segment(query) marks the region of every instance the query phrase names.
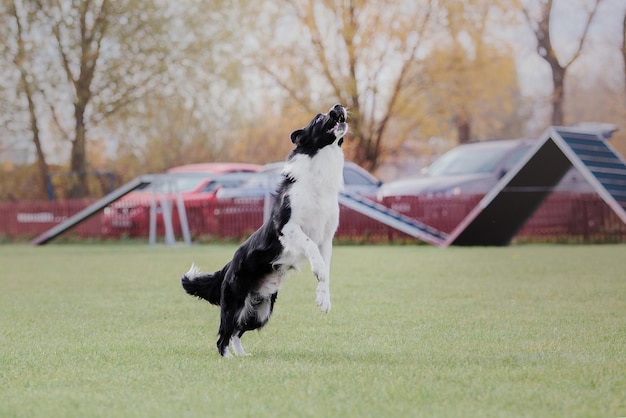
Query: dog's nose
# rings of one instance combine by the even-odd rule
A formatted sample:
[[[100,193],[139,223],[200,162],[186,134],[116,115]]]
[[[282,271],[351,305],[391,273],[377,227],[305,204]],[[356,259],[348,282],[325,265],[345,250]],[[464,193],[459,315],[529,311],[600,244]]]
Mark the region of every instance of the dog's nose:
[[[346,113],[344,107],[340,104],[336,104],[329,112],[330,117],[334,119],[335,120],[345,120],[345,117]]]

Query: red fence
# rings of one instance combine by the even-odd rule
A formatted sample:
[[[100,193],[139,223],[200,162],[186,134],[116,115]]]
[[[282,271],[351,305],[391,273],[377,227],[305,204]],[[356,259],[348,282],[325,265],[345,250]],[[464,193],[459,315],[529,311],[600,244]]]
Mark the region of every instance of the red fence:
[[[516,237],[517,241],[571,241],[594,242],[626,242],[626,226],[596,194],[577,195],[564,193],[554,193],[548,198],[523,227]],[[197,240],[228,239],[240,240],[256,229],[263,221],[263,200],[254,198],[225,201],[197,202],[187,205],[187,215],[192,236]],[[93,200],[66,200],[68,201],[0,203],[0,240],[23,240],[35,237],[91,204]],[[385,198],[383,203],[391,208],[447,233],[451,232],[478,202],[482,196],[466,196],[450,198],[427,198],[419,196]],[[82,238],[109,239],[125,236],[148,238],[149,207],[140,201],[135,205],[126,203],[122,206],[113,206],[96,215],[69,231],[64,235]],[[340,226],[336,236],[339,240],[357,242],[387,242],[412,240],[408,236],[352,210],[341,207]],[[162,237],[164,230],[162,216],[157,214],[157,232]],[[180,236],[178,217],[174,209],[173,223],[176,234]]]
[[[57,225],[94,202],[96,200],[84,199],[56,201],[38,201],[7,203],[0,203],[0,239],[30,239]],[[71,230],[70,234],[84,238],[93,237],[99,237],[101,232],[102,218],[100,214],[87,220]]]
[[[590,242],[626,242],[626,226],[606,203],[596,193],[580,194],[559,192],[550,194],[514,238],[518,241],[567,241]],[[394,197],[385,200],[385,205],[449,234],[458,224],[478,203],[482,199],[482,195],[473,195],[450,198],[425,198],[417,196]]]

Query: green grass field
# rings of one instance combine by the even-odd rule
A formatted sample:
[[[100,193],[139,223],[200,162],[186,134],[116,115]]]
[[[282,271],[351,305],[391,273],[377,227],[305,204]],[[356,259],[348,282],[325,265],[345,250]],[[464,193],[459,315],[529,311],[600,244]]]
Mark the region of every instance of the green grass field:
[[[228,360],[219,357],[215,348],[218,309],[184,294],[178,279],[194,260],[206,271],[223,266],[236,247],[219,245],[168,248],[129,244],[64,245],[35,248],[24,245],[0,245],[0,417],[182,417],[186,416],[273,417],[277,416],[354,417],[614,417],[626,415],[626,245],[577,246],[533,245],[502,248],[460,248],[440,249],[428,246],[336,246],[332,278],[333,310],[325,316],[315,306],[315,280],[307,268],[289,278],[281,292],[272,319],[263,331],[245,334],[242,344],[253,356]]]

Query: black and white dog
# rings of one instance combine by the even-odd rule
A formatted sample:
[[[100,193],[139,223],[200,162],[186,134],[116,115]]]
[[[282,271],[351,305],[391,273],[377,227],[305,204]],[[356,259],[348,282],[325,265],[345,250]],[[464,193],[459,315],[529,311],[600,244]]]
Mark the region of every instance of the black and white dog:
[[[230,357],[229,345],[231,341],[236,355],[246,355],[239,339],[245,332],[263,327],[269,320],[281,285],[289,270],[296,269],[306,260],[310,263],[311,269],[318,281],[316,304],[324,313],[331,310],[329,282],[333,237],[338,226],[339,217],[338,194],[343,186],[343,174],[344,156],[341,146],[348,127],[346,121],[347,113],[343,106],[336,105],[326,114],[317,114],[305,128],[294,131],[291,135],[291,140],[296,146],[287,159],[282,179],[269,220],[239,246],[232,259],[220,270],[212,274],[201,273],[193,264],[189,271],[182,276],[181,283],[186,292],[221,307],[221,318],[217,348],[223,357]]]

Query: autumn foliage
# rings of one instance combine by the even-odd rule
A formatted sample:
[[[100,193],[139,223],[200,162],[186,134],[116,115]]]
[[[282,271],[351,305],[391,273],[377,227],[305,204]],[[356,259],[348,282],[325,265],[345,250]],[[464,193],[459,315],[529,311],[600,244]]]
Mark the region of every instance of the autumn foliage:
[[[550,32],[556,3],[568,0],[445,0],[282,0],[193,2],[143,2],[136,0],[0,0],[0,200],[47,198],[51,186],[57,198],[101,195],[108,190],[111,176],[117,186],[143,173],[158,172],[179,164],[214,161],[239,161],[265,163],[283,159],[290,149],[289,133],[338,101],[348,107],[351,130],[344,145],[347,158],[372,171],[404,152],[427,152],[432,138],[443,138],[450,144],[479,140],[537,135],[554,120],[567,124],[593,120],[617,123],[626,119],[626,89],[613,88],[616,83],[626,85],[623,71],[609,76],[596,65],[575,71],[590,50],[585,47],[602,7],[617,7],[611,0],[583,0],[569,6],[586,24],[570,40],[577,47],[568,55],[559,51],[560,45],[540,35]],[[538,96],[525,94],[519,70],[530,64],[545,75],[546,87]],[[626,68],[623,42],[603,42],[610,68]],[[626,135],[619,132],[613,141],[618,150],[626,153]],[[511,33],[526,34],[526,47],[522,46]],[[616,37],[626,33],[626,19]]]

